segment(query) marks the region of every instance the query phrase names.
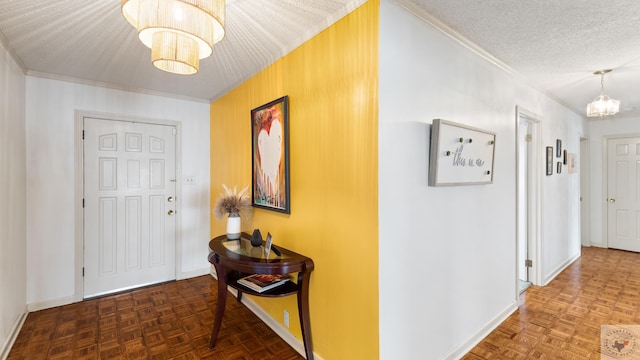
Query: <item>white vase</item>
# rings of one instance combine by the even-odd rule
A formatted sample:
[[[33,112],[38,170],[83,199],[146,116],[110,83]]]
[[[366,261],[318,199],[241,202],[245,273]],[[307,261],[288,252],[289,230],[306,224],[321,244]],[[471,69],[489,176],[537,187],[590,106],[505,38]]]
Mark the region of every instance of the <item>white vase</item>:
[[[226,230],[227,234],[226,234],[228,239],[239,239],[241,235],[241,220],[240,216],[236,213],[231,213],[233,214],[229,214],[227,221],[227,226]]]

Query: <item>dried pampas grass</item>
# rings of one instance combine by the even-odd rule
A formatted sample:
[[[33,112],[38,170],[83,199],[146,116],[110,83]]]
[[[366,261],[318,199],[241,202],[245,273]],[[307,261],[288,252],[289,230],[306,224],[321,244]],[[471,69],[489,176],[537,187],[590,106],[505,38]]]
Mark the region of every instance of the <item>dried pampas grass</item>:
[[[226,215],[235,213],[247,219],[251,217],[252,204],[248,192],[248,186],[244,188],[238,193],[235,185],[232,192],[224,183],[223,188],[225,189],[225,193],[221,193],[214,206],[214,214],[217,219],[220,220]]]

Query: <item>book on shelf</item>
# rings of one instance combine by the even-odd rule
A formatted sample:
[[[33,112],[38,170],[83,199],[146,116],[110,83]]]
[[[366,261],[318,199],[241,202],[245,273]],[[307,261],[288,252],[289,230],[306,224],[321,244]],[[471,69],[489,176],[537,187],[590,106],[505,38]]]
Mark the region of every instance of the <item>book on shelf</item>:
[[[237,282],[255,291],[260,293],[270,289],[274,288],[283,284],[290,280],[292,278],[288,275],[284,274],[271,275],[265,274],[253,274],[239,279]]]

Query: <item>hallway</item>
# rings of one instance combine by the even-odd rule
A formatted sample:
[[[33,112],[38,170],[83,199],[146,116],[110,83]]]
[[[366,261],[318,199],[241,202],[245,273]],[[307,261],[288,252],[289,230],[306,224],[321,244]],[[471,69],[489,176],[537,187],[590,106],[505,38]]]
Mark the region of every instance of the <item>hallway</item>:
[[[600,359],[600,325],[634,325],[640,323],[640,264],[640,254],[617,250],[590,247],[582,249],[582,256],[564,271],[546,287],[531,286],[521,297],[521,307],[464,357],[465,360],[489,359]]]

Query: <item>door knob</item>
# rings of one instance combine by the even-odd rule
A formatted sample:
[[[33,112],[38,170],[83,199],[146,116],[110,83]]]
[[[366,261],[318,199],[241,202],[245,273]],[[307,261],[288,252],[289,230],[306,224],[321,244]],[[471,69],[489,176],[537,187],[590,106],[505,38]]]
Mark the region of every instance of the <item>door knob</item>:
[[[171,196],[170,195],[167,199],[168,202],[173,202],[174,200],[175,199]]]
[[[611,203],[615,203],[616,200],[614,198],[610,198],[609,201]]]
[[[173,215],[174,213],[174,211],[173,210],[169,210],[168,213],[168,215]]]

